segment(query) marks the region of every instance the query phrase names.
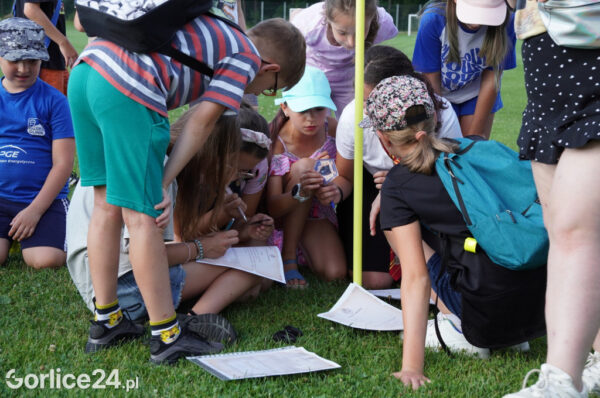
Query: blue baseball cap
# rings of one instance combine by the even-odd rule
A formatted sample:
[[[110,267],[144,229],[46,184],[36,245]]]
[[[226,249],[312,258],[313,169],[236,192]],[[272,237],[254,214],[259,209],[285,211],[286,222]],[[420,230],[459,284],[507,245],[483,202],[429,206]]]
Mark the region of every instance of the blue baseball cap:
[[[336,112],[337,109],[331,98],[331,89],[324,72],[315,67],[307,65],[305,68],[304,74],[298,83],[291,88],[282,92],[282,98],[276,99],[274,103],[278,105],[285,102],[294,112],[302,112],[312,108],[321,107],[326,107]]]

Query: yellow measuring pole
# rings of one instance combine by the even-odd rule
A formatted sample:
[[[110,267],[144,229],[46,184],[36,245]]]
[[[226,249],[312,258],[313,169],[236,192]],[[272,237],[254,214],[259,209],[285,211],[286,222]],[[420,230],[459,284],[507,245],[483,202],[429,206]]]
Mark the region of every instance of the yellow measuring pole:
[[[354,184],[353,218],[354,222],[353,231],[353,282],[362,286],[362,229],[363,177],[363,130],[358,125],[363,117],[364,53],[365,11],[365,0],[356,0],[356,7],[355,56],[355,137],[354,164]]]

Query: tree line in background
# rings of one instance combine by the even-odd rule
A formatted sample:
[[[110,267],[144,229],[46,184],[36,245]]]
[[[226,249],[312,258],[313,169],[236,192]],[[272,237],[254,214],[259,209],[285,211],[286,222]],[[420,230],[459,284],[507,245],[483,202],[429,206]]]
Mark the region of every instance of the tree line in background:
[[[319,1],[293,0],[243,0],[244,10],[248,26],[251,26],[259,22],[261,18],[265,19],[275,17],[283,17],[285,10],[286,20],[289,13],[289,8],[303,8]],[[425,2],[427,0],[379,0],[379,5],[385,8],[391,14],[399,29],[403,31],[407,30],[407,18],[409,14],[416,13]],[[12,10],[13,0],[0,0],[0,15],[3,18],[9,16]],[[65,10],[68,16],[72,17],[74,10],[74,0],[63,0],[65,5]]]

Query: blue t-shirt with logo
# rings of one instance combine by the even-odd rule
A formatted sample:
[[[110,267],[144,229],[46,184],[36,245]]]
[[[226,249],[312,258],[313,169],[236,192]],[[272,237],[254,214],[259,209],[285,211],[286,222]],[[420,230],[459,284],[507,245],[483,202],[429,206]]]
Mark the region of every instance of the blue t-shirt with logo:
[[[0,197],[10,201],[22,203],[30,203],[36,197],[43,185],[52,166],[52,146],[53,140],[74,137],[70,112],[66,97],[57,90],[38,78],[34,84],[25,91],[18,93],[10,93],[0,84],[0,165]],[[66,198],[68,193],[68,186],[66,183],[56,199]]]
[[[493,68],[485,66],[485,59],[479,56],[480,51],[487,29],[485,25],[476,30],[470,30],[459,23],[458,35],[459,52],[462,64],[444,62],[449,52],[449,45],[446,33],[446,19],[444,9],[433,8],[426,11],[421,18],[413,56],[413,63],[415,70],[425,73],[440,72],[442,96],[455,104],[462,103],[478,96],[481,83],[481,75],[484,70]],[[516,68],[516,53],[515,49],[516,37],[514,30],[514,14],[511,13],[510,18],[506,26],[507,34],[509,40],[507,53],[503,63],[503,70]]]

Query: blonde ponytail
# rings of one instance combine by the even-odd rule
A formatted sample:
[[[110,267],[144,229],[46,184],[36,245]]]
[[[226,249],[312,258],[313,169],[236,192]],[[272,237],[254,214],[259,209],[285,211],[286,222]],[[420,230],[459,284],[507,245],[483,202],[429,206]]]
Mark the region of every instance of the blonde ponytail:
[[[400,159],[400,163],[404,165],[412,172],[431,175],[435,166],[435,160],[440,152],[454,152],[459,146],[453,142],[438,138],[435,132],[435,119],[432,117],[408,126],[403,130],[385,131],[382,132],[390,141],[394,145],[403,145],[416,144],[411,152]],[[421,104],[407,109],[406,114],[406,118],[414,118],[421,114],[425,114],[425,109]],[[417,138],[418,132],[426,133]]]

